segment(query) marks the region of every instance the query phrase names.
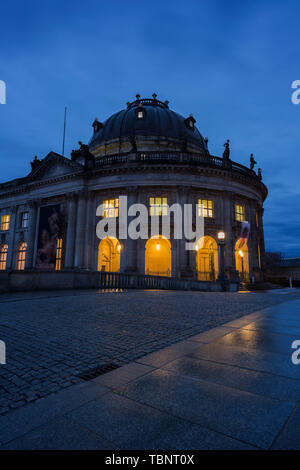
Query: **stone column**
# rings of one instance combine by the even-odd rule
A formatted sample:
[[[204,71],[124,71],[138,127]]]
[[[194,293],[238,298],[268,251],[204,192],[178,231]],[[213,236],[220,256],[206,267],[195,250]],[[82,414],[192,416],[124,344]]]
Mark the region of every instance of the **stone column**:
[[[89,192],[87,200],[86,219],[85,240],[84,247],[85,245],[84,254],[84,269],[89,270],[91,269],[92,262],[93,250],[94,242],[93,244],[96,229],[93,223],[96,219],[96,210],[94,210],[94,194],[90,193]]]
[[[86,247],[84,246],[85,240],[86,213],[87,192],[83,190],[79,193],[78,200],[76,227],[75,253],[74,260],[74,267],[81,269],[83,269],[84,265],[84,251]]]
[[[77,201],[76,193],[71,193],[67,195],[68,202],[67,217],[66,247],[65,252],[65,259],[64,268],[73,268],[74,258],[75,239],[76,223]]]
[[[14,245],[15,235],[17,216],[16,218],[17,212],[17,206],[12,206],[9,211],[10,215],[10,221],[9,232],[5,241],[7,243],[8,247],[6,269],[14,269],[14,264],[13,266],[14,260],[15,247]]]
[[[226,237],[225,240],[224,255],[225,271],[230,277],[234,277],[234,273],[236,269],[235,264],[235,245],[234,232],[233,228],[235,220],[234,219],[234,194],[230,191],[224,191],[223,196],[223,215],[222,228],[225,232]]]
[[[265,244],[264,235],[263,218],[264,210],[265,209],[262,208],[258,209],[258,223],[259,227],[258,230],[259,234],[258,235],[258,239],[260,246],[261,267],[261,273],[260,271],[261,279],[262,281],[263,279],[263,271],[265,270],[266,264]]]
[[[177,241],[178,259],[178,271],[177,275],[181,278],[193,278],[194,274],[193,269],[194,263],[191,258],[196,256],[195,250],[186,250],[186,243],[191,241],[185,239],[184,226],[184,204],[189,204],[189,197],[190,187],[180,187],[178,190],[177,197],[182,209],[182,239]]]
[[[121,252],[121,271],[128,272],[132,272],[136,273],[138,271],[137,264],[137,251],[141,246],[138,240],[133,240],[127,235],[127,239],[124,244],[121,239],[121,241],[123,248]],[[133,204],[138,202],[138,187],[134,186],[135,187],[130,187],[126,188],[127,196],[127,209]],[[128,217],[128,226],[130,222],[135,217]]]
[[[248,242],[248,252],[249,272],[250,282],[253,276],[257,279],[258,267],[259,269],[258,252],[258,230],[256,222],[256,201],[252,200],[248,204],[249,215],[250,231]]]
[[[29,270],[34,268],[34,254],[36,242],[37,226],[37,217],[38,205],[38,201],[37,201],[32,200],[28,202],[29,210],[29,217],[28,238],[28,242],[27,255],[26,266]]]

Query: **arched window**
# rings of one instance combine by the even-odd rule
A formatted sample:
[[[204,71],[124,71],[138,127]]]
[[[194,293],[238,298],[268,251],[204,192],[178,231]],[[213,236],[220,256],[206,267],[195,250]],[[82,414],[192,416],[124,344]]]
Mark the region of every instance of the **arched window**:
[[[27,243],[25,242],[21,242],[18,247],[16,261],[16,269],[19,270],[24,270],[25,268],[26,257]]]
[[[0,270],[4,270],[6,269],[7,255],[8,249],[8,245],[6,244],[2,244],[0,248]]]

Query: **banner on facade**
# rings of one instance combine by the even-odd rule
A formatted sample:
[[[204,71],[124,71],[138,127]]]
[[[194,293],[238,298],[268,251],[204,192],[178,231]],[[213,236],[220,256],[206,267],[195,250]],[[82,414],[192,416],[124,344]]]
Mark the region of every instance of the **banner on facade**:
[[[42,270],[55,270],[56,260],[57,239],[60,232],[61,222],[61,212],[59,203],[54,205],[48,205],[40,208],[39,218],[38,241],[36,263],[36,268]]]
[[[241,232],[239,242],[238,250],[240,250],[247,244],[250,232],[250,223],[247,221],[243,221],[241,227]]]

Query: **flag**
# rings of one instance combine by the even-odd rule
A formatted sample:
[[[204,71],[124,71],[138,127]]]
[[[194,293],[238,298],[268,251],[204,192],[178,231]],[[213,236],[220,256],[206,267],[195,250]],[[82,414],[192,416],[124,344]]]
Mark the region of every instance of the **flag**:
[[[242,249],[245,245],[247,245],[248,240],[250,231],[250,223],[247,221],[243,221],[241,226],[241,230],[239,242],[238,250]]]

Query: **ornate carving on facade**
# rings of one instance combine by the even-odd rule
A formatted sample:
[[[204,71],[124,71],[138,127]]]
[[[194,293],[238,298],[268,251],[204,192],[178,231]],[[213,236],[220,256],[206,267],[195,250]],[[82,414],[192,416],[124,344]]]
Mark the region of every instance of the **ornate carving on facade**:
[[[94,168],[95,166],[95,158],[93,154],[89,152],[89,146],[79,141],[78,143],[80,147],[78,150],[72,150],[71,155],[71,160],[74,162],[79,163],[83,166],[85,170],[90,170]]]

